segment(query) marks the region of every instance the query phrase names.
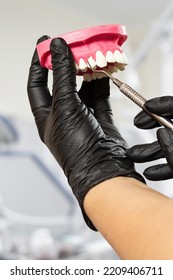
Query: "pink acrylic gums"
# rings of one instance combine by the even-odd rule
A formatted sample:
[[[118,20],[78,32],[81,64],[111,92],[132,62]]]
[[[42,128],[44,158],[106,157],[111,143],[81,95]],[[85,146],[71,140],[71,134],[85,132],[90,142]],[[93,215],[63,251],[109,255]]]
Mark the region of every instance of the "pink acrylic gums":
[[[66,41],[72,52],[74,57],[75,62],[79,65],[80,58],[83,58],[86,63],[91,55],[95,61],[96,57],[96,53],[99,49],[106,57],[106,53],[108,50],[113,52],[116,50],[122,52],[121,45],[126,41],[127,37],[126,29],[124,25],[118,25],[113,24],[109,25],[98,26],[84,29],[83,29],[57,36],[57,38],[62,38]],[[50,52],[50,43],[53,38],[41,42],[37,45],[37,49],[40,62],[41,66],[50,69],[52,69],[51,57]],[[80,75],[84,75],[80,70],[77,74]]]

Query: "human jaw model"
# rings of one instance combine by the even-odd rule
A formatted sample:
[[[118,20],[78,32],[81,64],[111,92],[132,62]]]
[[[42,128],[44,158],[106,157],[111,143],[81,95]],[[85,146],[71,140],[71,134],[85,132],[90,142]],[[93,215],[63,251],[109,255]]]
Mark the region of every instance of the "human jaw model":
[[[121,47],[126,40],[127,36],[126,30],[124,25],[115,25],[107,25],[78,30],[78,31],[68,33],[58,36],[66,41],[72,52],[75,60],[76,66],[77,75],[83,76],[84,80],[89,81],[102,78],[105,75],[102,73],[96,73],[92,72],[91,68],[96,69],[102,69],[106,70],[110,74],[120,71],[123,71],[128,63],[128,60],[126,56]],[[37,49],[40,61],[41,66],[50,69],[52,69],[51,57],[50,52],[50,43],[52,39],[49,39],[43,42],[42,42],[37,45]]]

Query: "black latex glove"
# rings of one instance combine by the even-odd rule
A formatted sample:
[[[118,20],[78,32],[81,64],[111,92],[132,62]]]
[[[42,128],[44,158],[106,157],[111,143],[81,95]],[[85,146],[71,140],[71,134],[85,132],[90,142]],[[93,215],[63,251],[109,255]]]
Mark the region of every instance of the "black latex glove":
[[[117,133],[117,139],[107,136],[90,108],[90,104],[85,105],[81,98],[78,95],[76,88],[76,72],[73,57],[71,51],[63,39],[52,39],[50,47],[52,57],[53,75],[53,90],[52,97],[47,86],[48,74],[48,70],[44,69],[40,66],[37,51],[35,51],[31,64],[28,82],[28,94],[32,111],[34,115],[39,134],[41,138],[62,168],[66,176],[74,194],[78,201],[82,211],[85,220],[87,224],[91,229],[96,230],[96,229],[85,213],[83,206],[84,197],[89,190],[96,185],[108,179],[118,176],[127,176],[136,178],[143,181],[143,178],[135,171],[133,162],[125,156],[126,147],[125,140]],[[83,83],[80,93],[81,94],[88,90],[88,84]],[[37,42],[47,39],[44,37]]]
[[[112,109],[111,110],[110,97],[110,91],[109,78],[105,77],[105,78],[93,80],[90,82],[83,82],[81,89],[80,89],[78,94],[84,104],[88,107],[95,117],[104,131],[105,135],[111,136],[117,140],[120,138],[122,142],[122,147],[127,148],[128,148],[128,146],[126,142],[120,135],[118,137],[119,132],[117,127],[114,125]]]
[[[161,128],[157,130],[157,137],[158,141],[152,143],[134,146],[127,151],[127,155],[135,162],[140,162],[138,163],[153,161],[162,158],[166,158],[168,164],[158,164],[145,169],[144,174],[148,180],[164,180],[173,178],[173,131],[167,128]],[[158,115],[166,117],[171,120],[173,116],[173,96],[162,96],[164,97],[154,98],[146,102],[145,106],[147,110]],[[161,126],[143,111],[142,111],[134,118],[134,123],[138,128],[147,129],[155,128]]]

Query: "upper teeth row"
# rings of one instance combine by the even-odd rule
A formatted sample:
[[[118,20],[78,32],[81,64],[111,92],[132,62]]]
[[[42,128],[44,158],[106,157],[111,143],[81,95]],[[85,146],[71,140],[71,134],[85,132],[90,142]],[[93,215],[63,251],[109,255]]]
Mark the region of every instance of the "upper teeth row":
[[[127,57],[124,52],[121,53],[120,51],[116,50],[115,49],[114,53],[108,50],[105,57],[102,52],[99,49],[96,53],[96,59],[95,61],[91,55],[88,60],[88,61],[92,68],[96,69],[98,65],[98,67],[102,68],[106,67],[108,63],[114,63],[126,65],[128,64],[128,60]],[[79,61],[79,65],[76,64],[77,73],[79,71],[86,72],[88,68],[88,65],[83,58],[80,58]]]

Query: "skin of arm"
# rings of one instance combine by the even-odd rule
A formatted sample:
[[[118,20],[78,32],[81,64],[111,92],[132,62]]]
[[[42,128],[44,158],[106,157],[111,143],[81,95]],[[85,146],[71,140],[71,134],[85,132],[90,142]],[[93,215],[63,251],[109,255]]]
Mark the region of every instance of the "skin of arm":
[[[132,260],[173,260],[173,201],[164,195],[154,190],[136,179],[125,177],[115,177],[99,184],[90,190],[86,195],[84,201],[84,208],[88,216],[99,231],[119,256],[121,259]]]

